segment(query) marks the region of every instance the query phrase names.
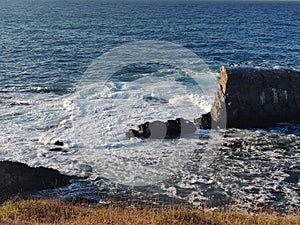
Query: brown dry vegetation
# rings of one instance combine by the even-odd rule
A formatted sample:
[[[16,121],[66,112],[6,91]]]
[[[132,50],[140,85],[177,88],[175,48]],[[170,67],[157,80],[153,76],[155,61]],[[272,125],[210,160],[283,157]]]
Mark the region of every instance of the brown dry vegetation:
[[[261,225],[265,224],[270,225],[276,224],[295,225],[300,225],[300,214],[292,216],[281,217],[274,214],[273,215],[260,213],[256,215],[250,215],[245,213],[229,211],[224,212],[220,211],[212,211],[206,212],[202,210],[183,208],[171,208],[173,209],[146,207],[142,208],[130,207],[124,207],[116,206],[112,204],[108,206],[89,206],[75,205],[71,203],[62,202],[58,200],[30,200],[26,201],[10,201],[6,202],[0,206],[0,224],[15,225],[53,224],[62,225],[60,224],[84,225],[113,224],[111,225],[148,224],[166,225],[169,224],[184,224],[188,225],[192,224],[203,225],[228,225],[232,224],[237,225]]]

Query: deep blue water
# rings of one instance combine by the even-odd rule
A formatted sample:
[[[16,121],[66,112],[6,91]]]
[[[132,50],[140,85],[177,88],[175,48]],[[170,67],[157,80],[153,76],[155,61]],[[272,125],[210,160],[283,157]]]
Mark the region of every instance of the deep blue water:
[[[240,63],[254,65],[277,66],[300,69],[300,2],[220,2],[190,1],[84,0],[0,0],[0,158],[25,162],[33,166],[46,166],[58,169],[67,174],[86,175],[89,179],[73,183],[68,187],[54,192],[65,198],[83,196],[91,200],[100,201],[112,193],[116,198],[143,199],[149,197],[182,200],[197,206],[211,200],[213,207],[229,203],[248,209],[266,205],[285,210],[300,206],[299,165],[300,147],[299,124],[286,124],[266,130],[227,130],[216,143],[214,133],[200,132],[200,138],[155,143],[151,142],[136,142],[123,138],[125,130],[139,120],[167,118],[187,109],[193,103],[192,107],[205,106],[203,99],[190,87],[196,86],[194,81],[173,65],[129,65],[116,72],[102,95],[90,89],[89,103],[77,97],[77,85],[92,61],[113,48],[136,41],[165,41],[187,48],[197,55],[208,65],[211,74],[217,75],[221,65]],[[48,151],[58,138],[67,144],[62,152]],[[151,96],[157,90],[163,91],[166,96]],[[140,94],[139,86],[147,82]],[[154,102],[150,99],[167,99]],[[194,113],[189,111],[184,116]],[[153,77],[160,82],[155,83]]]
[[[143,40],[158,40],[172,42],[186,47],[194,52],[208,64],[213,71],[218,71],[220,65],[241,62],[245,63],[274,65],[278,64],[285,67],[299,68],[300,54],[300,2],[220,2],[186,1],[139,1],[71,0],[14,0],[10,1],[0,0],[0,32],[1,36],[0,45],[0,76],[1,88],[19,88],[33,86],[47,87],[61,92],[66,88],[71,88],[92,60],[111,49],[128,42]]]

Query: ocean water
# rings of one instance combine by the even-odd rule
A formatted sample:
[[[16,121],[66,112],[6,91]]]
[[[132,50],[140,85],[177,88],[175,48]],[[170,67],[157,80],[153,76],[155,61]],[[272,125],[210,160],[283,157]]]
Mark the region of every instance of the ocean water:
[[[241,64],[300,69],[300,2],[235,2],[167,1],[43,0],[0,0],[0,159],[24,162],[32,166],[44,166],[57,169],[63,173],[86,177],[79,181],[74,181],[69,187],[56,190],[61,198],[83,197],[96,202],[107,201],[112,194],[117,199],[158,199],[167,203],[176,200],[199,206],[205,203],[211,206],[223,206],[229,203],[240,208],[250,209],[267,206],[287,210],[300,206],[300,136],[300,126],[295,124],[280,124],[267,130],[257,129],[246,130],[206,131],[198,129],[194,135],[174,140],[151,140],[129,139],[124,135],[127,130],[147,121],[175,119],[181,117],[191,120],[210,110],[217,84],[220,65]],[[66,144],[57,151],[52,151],[56,140],[62,140]]]

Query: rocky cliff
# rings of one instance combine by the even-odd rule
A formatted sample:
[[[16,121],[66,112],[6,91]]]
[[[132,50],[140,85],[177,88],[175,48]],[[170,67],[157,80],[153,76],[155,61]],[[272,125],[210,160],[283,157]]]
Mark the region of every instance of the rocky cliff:
[[[68,185],[70,180],[74,178],[74,177],[69,176],[61,174],[56,170],[42,167],[34,168],[29,167],[25,164],[20,163],[16,162],[4,161],[0,161],[0,203],[16,194],[21,193],[25,193],[30,191],[48,189],[52,189]]]
[[[268,127],[280,122],[300,122],[300,71],[296,71],[291,69],[281,69],[261,68],[240,66],[234,67],[226,67],[222,66],[220,70],[220,79],[218,88],[215,94],[215,100],[211,109],[210,113],[205,114],[194,121],[203,129],[228,128],[241,128]]]

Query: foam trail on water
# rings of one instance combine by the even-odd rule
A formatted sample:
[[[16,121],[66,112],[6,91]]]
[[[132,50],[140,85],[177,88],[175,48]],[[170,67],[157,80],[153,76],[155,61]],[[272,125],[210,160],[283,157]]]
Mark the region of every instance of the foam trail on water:
[[[183,117],[192,121],[202,113],[208,111],[210,104],[202,93],[200,88],[194,85],[178,82],[176,76],[156,77],[148,75],[130,82],[112,81],[108,81],[103,85],[98,86],[94,84],[87,85],[74,95],[64,101],[64,105],[72,114],[71,119],[72,129],[66,130],[65,138],[72,140],[70,146],[78,147],[84,161],[93,167],[94,175],[100,174],[105,176],[110,179],[125,183],[136,183],[140,185],[143,183],[152,182],[156,180],[165,179],[184,165],[184,159],[188,160],[190,154],[196,147],[198,140],[196,137],[189,140],[165,141],[160,140],[148,141],[143,141],[139,139],[128,139],[125,135],[127,130],[147,121],[174,119],[178,117]],[[124,175],[126,178],[121,179]]]
[[[113,78],[101,84],[94,83],[81,87],[77,92],[59,96],[52,93],[36,92],[12,92],[2,93],[1,126],[2,135],[0,141],[2,147],[4,151],[0,159],[11,159],[27,163],[32,166],[43,166],[55,168],[65,173],[80,175],[104,176],[117,182],[134,183],[140,185],[163,180],[180,170],[191,153],[197,147],[198,137],[173,141],[160,140],[144,141],[136,138],[128,139],[125,135],[127,130],[147,121],[175,119],[180,116],[192,121],[202,113],[208,111],[210,107],[209,96],[204,96],[200,87],[187,77],[178,69],[163,69],[150,73],[138,74],[139,78],[129,81],[123,81]],[[57,140],[64,141],[63,151],[55,152],[49,151]],[[86,167],[81,165],[89,165],[92,169],[93,173],[85,171]],[[11,102],[20,104],[10,104]]]

